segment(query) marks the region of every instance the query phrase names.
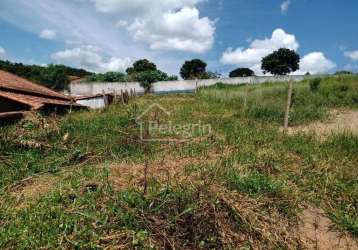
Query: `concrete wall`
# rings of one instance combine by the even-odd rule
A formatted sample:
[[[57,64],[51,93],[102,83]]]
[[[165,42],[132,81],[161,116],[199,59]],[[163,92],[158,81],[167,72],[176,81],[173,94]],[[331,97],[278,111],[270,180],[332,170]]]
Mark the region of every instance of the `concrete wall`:
[[[256,77],[250,77],[228,78],[215,79],[195,80],[184,80],[174,81],[158,82],[153,84],[153,92],[156,93],[171,92],[194,91],[198,87],[206,86],[210,86],[215,84],[219,82],[227,84],[237,85],[249,83],[252,84],[261,84],[267,82],[286,82],[289,80],[289,76],[258,76]],[[138,82],[118,83],[104,83],[98,82],[92,83],[71,83],[70,87],[70,91],[72,95],[84,95],[88,96],[100,94],[105,93],[120,93],[122,89],[122,91],[133,89],[139,94],[145,92]],[[291,76],[294,81],[300,81],[304,80],[308,76]]]
[[[90,108],[93,109],[98,109],[105,108],[106,106],[105,97],[101,96],[93,98],[89,99],[87,99],[77,100],[76,103]]]

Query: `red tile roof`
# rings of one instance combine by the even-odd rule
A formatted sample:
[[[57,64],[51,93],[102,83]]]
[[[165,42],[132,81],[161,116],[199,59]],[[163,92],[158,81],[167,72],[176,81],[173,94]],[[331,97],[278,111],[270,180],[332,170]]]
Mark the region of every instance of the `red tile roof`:
[[[0,113],[0,120],[5,118],[10,119],[8,118],[12,119],[16,119],[24,117],[24,116],[26,112],[22,111],[17,111],[15,112],[8,112]]]
[[[65,106],[70,106],[68,105],[77,106],[82,106],[75,103],[72,103],[69,101],[62,100],[58,99],[42,97],[28,95],[3,91],[0,90],[0,96],[14,101],[22,103],[31,107],[31,108],[36,110],[41,108],[42,107],[47,104]]]
[[[32,82],[5,71],[0,70],[0,89],[4,89],[8,90],[19,91],[31,94],[35,94],[43,96],[49,96],[47,97],[57,98],[65,100],[71,100],[69,97],[52,90],[43,86],[33,83]]]
[[[0,97],[12,100],[16,102],[21,103],[27,105],[31,109],[36,110],[41,108],[46,105],[72,106],[77,107],[81,107],[81,105],[77,104],[72,101],[70,97],[64,95],[45,87],[31,82],[27,80],[7,72],[0,70]]]

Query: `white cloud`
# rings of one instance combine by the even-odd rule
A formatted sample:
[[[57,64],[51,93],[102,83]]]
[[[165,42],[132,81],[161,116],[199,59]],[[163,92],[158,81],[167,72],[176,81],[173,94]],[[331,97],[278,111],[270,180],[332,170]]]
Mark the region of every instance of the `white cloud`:
[[[304,74],[308,72],[311,74],[319,74],[326,73],[330,71],[336,67],[336,64],[332,61],[326,58],[326,56],[321,52],[313,52],[304,56],[301,60],[300,65],[300,70],[294,73],[297,74]]]
[[[344,52],[344,55],[348,58],[354,61],[358,61],[358,50],[354,50],[356,51],[348,51]]]
[[[128,22],[124,20],[119,20],[118,22],[117,20],[116,27],[120,28],[128,26]]]
[[[83,68],[88,70],[97,72],[118,71],[123,71],[130,66],[131,62],[132,61],[128,58],[121,59],[123,58],[112,57],[108,59],[104,58],[101,54],[101,50],[96,47],[88,45],[89,46],[84,46],[65,50],[54,53],[51,57],[58,63],[63,63],[77,67]]]
[[[147,0],[92,0],[95,4],[98,11],[105,13],[118,13],[125,14],[129,16],[142,16],[148,13],[154,13],[163,12],[171,10],[180,9],[184,7],[191,6],[191,7],[203,1],[204,0],[159,0],[151,1],[149,5]]]
[[[202,53],[212,48],[214,40],[215,26],[215,22],[206,17],[200,17],[200,11],[194,6],[203,0],[168,0],[152,1],[149,5],[147,0],[93,0],[98,11],[110,14],[119,14],[125,18],[117,22],[117,27],[128,26],[128,30],[134,40],[148,44],[151,49],[156,50],[175,50],[192,52],[197,53]]]
[[[202,53],[208,50],[212,47],[214,40],[214,35],[215,31],[214,22],[207,18],[200,18],[198,9],[186,7],[176,11],[168,12],[156,18],[150,18],[138,19],[128,27],[128,29],[136,41],[141,41],[149,44],[151,49],[174,50],[187,51],[191,52]]]
[[[276,50],[282,48],[286,48],[297,51],[299,47],[299,44],[294,35],[286,33],[283,29],[276,29],[273,33],[271,38],[267,38],[262,40],[257,39],[250,43],[250,47],[246,49],[242,48],[238,48],[234,50],[230,48],[225,51],[222,56],[221,61],[223,64],[234,65],[238,65],[241,67],[248,67],[255,71],[256,74],[262,75],[261,64],[261,59]],[[300,70],[293,73],[296,74],[304,74],[309,71],[312,74],[325,73],[336,67],[335,63],[325,57],[325,55],[321,52],[314,52],[306,55],[301,59]]]
[[[250,47],[246,49],[242,48],[233,49],[229,47],[223,54],[221,60],[222,64],[235,65],[239,65],[243,67],[248,67],[254,69],[257,74],[261,74],[260,66],[262,58],[276,50],[280,48],[287,48],[295,51],[299,48],[299,44],[294,35],[286,33],[283,29],[277,29],[273,31],[271,38],[266,38],[262,40],[257,39],[251,42]]]
[[[291,4],[291,0],[287,0],[283,2],[280,7],[281,9],[281,13],[283,14],[287,13]]]
[[[0,59],[5,59],[6,55],[6,50],[2,47],[0,45]]]
[[[44,29],[44,31],[43,29],[39,35],[40,38],[48,40],[53,40],[56,36],[56,32],[52,30],[48,29]]]

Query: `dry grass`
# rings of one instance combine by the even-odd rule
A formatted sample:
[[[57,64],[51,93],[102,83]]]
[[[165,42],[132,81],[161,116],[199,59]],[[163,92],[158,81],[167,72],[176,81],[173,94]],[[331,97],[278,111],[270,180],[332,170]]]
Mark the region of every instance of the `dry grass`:
[[[334,230],[334,226],[331,220],[325,216],[324,210],[310,206],[307,206],[302,212],[299,216],[300,218],[299,232],[301,240],[304,242],[308,249],[325,250],[353,250],[358,249],[358,242],[355,240],[348,234],[340,232]]]
[[[293,127],[289,128],[288,133],[291,134],[305,133],[309,134],[313,134],[319,137],[324,138],[332,134],[336,134],[342,132],[350,132],[354,134],[358,134],[358,111],[354,110],[342,111],[336,110],[332,110],[330,115],[331,119],[327,121],[323,122],[319,121],[311,123],[307,125]]]

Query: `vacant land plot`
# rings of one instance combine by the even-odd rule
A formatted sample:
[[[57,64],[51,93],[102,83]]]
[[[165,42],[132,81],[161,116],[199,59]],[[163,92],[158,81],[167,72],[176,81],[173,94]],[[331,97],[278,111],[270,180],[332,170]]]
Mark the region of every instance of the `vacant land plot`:
[[[295,84],[290,123],[293,128],[286,134],[281,132],[288,84],[268,84],[257,86],[228,86],[220,84],[191,94],[141,97],[126,106],[118,104],[106,110],[74,113],[62,118],[33,117],[18,124],[0,128],[0,249],[66,248],[91,249],[297,249],[357,249],[358,225],[358,137],[356,132],[358,104],[358,77],[336,77],[323,79],[318,89],[310,89],[308,81]],[[155,141],[142,142],[140,127],[135,121],[140,116],[145,122],[152,121],[167,126],[154,133],[144,126],[144,137]],[[193,124],[210,127],[210,131],[192,130],[190,134],[176,133],[177,129],[168,129],[169,123],[177,128]],[[324,127],[324,135],[313,128],[312,123]],[[336,122],[350,126],[331,126]]]

